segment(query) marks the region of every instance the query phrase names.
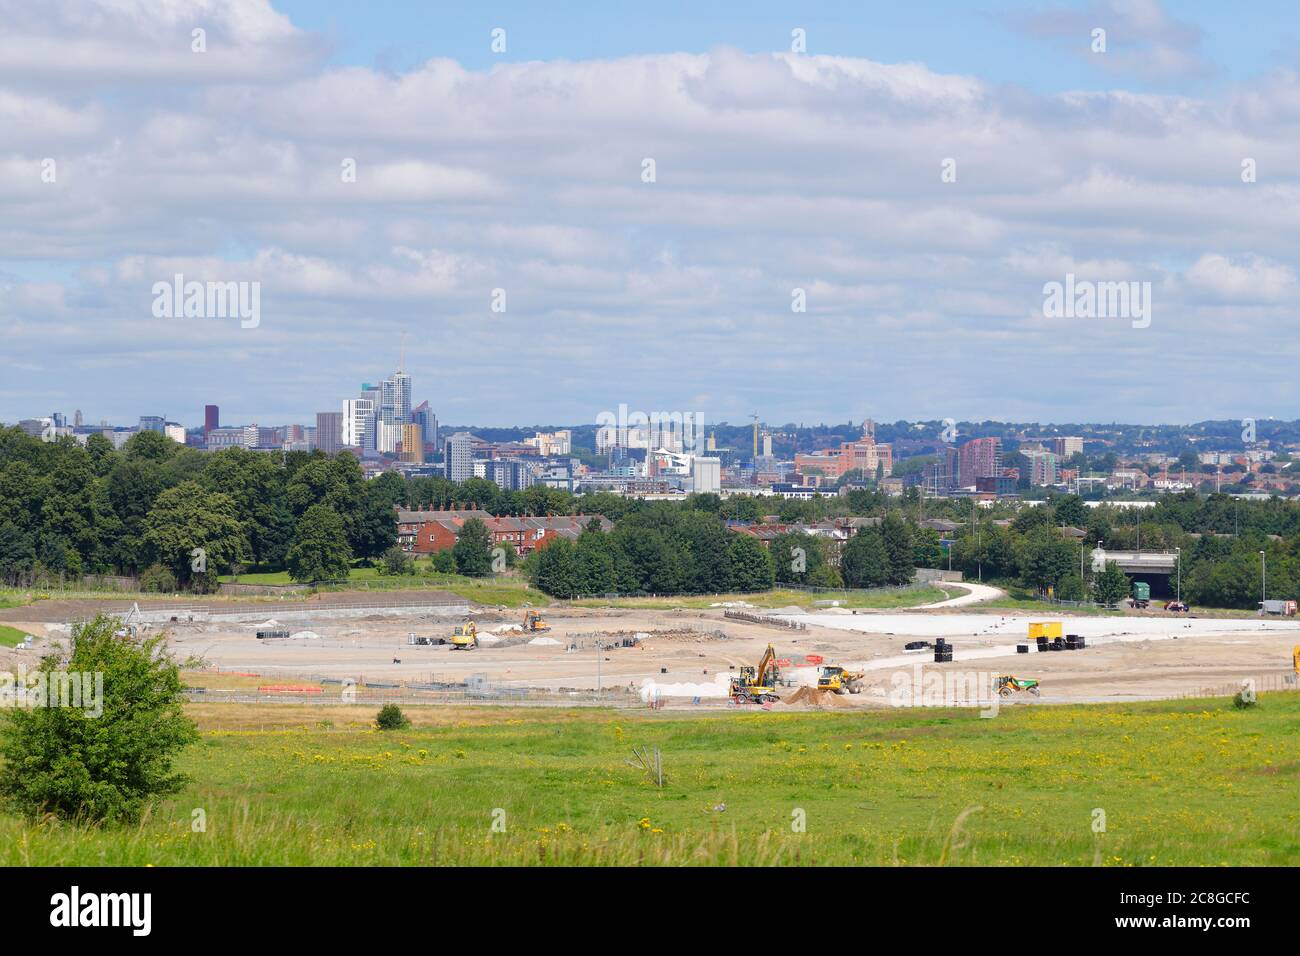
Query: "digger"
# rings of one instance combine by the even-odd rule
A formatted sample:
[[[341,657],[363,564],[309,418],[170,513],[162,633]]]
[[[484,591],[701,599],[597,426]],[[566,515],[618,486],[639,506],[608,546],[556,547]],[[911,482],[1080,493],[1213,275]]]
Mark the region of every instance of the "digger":
[[[478,647],[477,629],[475,623],[471,620],[462,625],[458,625],[453,631],[450,640],[451,650],[470,650]]]
[[[551,630],[551,626],[544,621],[539,612],[532,610],[528,610],[525,615],[523,625],[523,629],[525,633],[541,633]]]
[[[863,688],[864,673],[847,671],[840,665],[824,665],[818,677],[817,686],[818,690],[829,690],[837,694],[860,694]]]
[[[741,666],[737,676],[731,679],[730,688],[730,696],[736,703],[773,703],[780,700],[774,689],[780,674],[775,664],[776,652],[770,643],[757,666]]]

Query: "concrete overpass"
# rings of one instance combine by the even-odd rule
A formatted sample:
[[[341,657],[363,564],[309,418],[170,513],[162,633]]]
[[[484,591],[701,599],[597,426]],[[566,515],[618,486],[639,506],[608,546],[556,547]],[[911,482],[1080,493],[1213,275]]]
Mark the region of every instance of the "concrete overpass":
[[[1178,553],[1171,551],[1122,551],[1097,548],[1092,551],[1092,570],[1097,571],[1104,570],[1106,564],[1113,562],[1127,574],[1136,575],[1146,574],[1171,575],[1175,573],[1178,561]]]

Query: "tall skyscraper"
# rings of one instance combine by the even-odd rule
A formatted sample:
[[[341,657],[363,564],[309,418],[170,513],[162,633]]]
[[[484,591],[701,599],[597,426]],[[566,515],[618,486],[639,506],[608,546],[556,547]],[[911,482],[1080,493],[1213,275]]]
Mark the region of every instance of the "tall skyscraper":
[[[219,407],[214,404],[205,405],[204,422],[204,435],[205,439],[212,430],[220,427],[219,417]]]
[[[317,412],[316,417],[316,447],[327,454],[335,455],[346,442],[342,440],[344,425],[344,417],[342,412]]]
[[[382,381],[379,410],[379,421],[389,425],[403,425],[411,422],[411,381],[404,371],[398,370],[389,378]]]
[[[453,482],[462,482],[474,476],[472,436],[467,432],[458,432],[445,439],[444,466],[446,477]]]

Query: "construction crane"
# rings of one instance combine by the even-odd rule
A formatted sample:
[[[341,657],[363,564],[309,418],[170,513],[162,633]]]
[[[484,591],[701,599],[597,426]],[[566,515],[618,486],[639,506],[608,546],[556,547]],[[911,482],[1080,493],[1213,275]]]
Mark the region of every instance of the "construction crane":
[[[736,702],[765,703],[777,702],[779,698],[775,691],[775,686],[779,676],[779,671],[775,664],[776,656],[773,646],[769,644],[757,667],[742,665],[736,677],[732,678],[730,686],[730,695]]]

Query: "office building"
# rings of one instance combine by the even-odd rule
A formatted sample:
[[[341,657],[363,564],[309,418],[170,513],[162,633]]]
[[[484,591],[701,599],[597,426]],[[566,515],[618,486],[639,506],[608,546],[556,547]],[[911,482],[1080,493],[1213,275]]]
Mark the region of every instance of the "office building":
[[[204,435],[205,439],[213,429],[220,427],[219,407],[214,404],[205,405],[204,416]]]
[[[333,455],[339,452],[342,446],[349,444],[343,440],[344,426],[344,415],[340,412],[317,412],[316,417],[316,434],[315,447],[328,455]]]
[[[692,491],[696,493],[716,493],[721,489],[720,474],[721,462],[719,458],[697,457],[692,462]]]

